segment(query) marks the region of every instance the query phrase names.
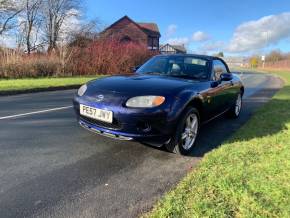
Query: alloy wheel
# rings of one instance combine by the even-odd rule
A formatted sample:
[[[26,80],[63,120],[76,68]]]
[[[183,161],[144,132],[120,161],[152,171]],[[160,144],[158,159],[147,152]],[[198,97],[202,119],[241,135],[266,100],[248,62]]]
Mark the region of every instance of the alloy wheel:
[[[183,149],[188,150],[192,147],[195,141],[197,136],[199,122],[198,124],[198,118],[196,114],[194,113],[193,113],[189,115],[186,120],[184,129],[181,135],[182,145]]]
[[[236,116],[238,116],[241,110],[242,105],[242,101],[241,94],[239,94],[237,98],[235,108],[235,112]]]

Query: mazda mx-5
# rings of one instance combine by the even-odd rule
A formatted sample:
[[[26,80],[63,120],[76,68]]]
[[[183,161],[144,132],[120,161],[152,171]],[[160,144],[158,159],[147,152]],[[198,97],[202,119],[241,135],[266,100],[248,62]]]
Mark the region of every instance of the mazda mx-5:
[[[201,124],[206,122],[222,114],[226,114],[230,117],[235,118],[239,116],[241,110],[244,87],[239,77],[230,71],[226,63],[220,58],[202,55],[178,54],[174,55],[158,55],[152,58],[135,70],[134,74],[111,76],[93,80],[80,87],[73,101],[79,124],[87,129],[102,135],[121,140],[135,140],[157,146],[165,146],[169,151],[185,155],[191,152],[198,136]]]

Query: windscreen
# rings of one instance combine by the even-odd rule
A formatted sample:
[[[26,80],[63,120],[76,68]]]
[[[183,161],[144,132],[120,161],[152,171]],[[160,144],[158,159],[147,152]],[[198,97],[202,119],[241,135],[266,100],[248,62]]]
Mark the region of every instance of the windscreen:
[[[185,78],[189,79],[202,80],[208,79],[209,75],[208,68],[208,61],[204,59],[200,58],[192,57],[184,57],[156,56],[148,61],[137,70],[137,73],[168,76]]]

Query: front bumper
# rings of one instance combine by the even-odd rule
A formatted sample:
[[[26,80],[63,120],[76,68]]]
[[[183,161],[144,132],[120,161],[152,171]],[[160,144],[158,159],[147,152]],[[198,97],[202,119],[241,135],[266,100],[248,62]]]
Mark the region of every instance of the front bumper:
[[[128,137],[121,135],[118,133],[109,133],[106,131],[102,130],[99,128],[93,125],[91,125],[85,122],[86,121],[79,120],[79,124],[84,128],[95,133],[108,137],[121,140],[133,140],[133,138],[132,137]]]
[[[108,137],[121,140],[134,140],[156,145],[163,144],[169,141],[173,132],[175,131],[175,122],[171,121],[168,116],[168,112],[165,108],[156,110],[132,109],[125,108],[120,106],[119,107],[107,105],[103,105],[95,103],[85,101],[79,98],[74,100],[74,108],[77,115],[78,121],[80,125],[86,129],[98,134]],[[87,118],[80,115],[79,110],[79,103],[95,107],[113,111],[114,117],[112,124],[105,123]]]

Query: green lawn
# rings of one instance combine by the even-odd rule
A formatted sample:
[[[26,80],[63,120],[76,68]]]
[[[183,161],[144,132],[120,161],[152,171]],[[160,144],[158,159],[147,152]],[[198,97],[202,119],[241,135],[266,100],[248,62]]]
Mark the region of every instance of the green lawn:
[[[285,86],[265,106],[258,110],[250,120],[226,142],[220,147],[207,154],[196,169],[192,171],[171,191],[162,199],[158,203],[151,212],[144,215],[150,217],[290,217],[290,72],[273,72],[285,79]]]
[[[78,85],[84,84],[86,82],[95,78],[101,77],[99,76],[86,76],[84,77],[75,77],[55,78],[51,78],[23,79],[4,79],[0,80],[0,92],[3,91],[27,90],[31,89],[42,88],[61,87],[65,86]]]

